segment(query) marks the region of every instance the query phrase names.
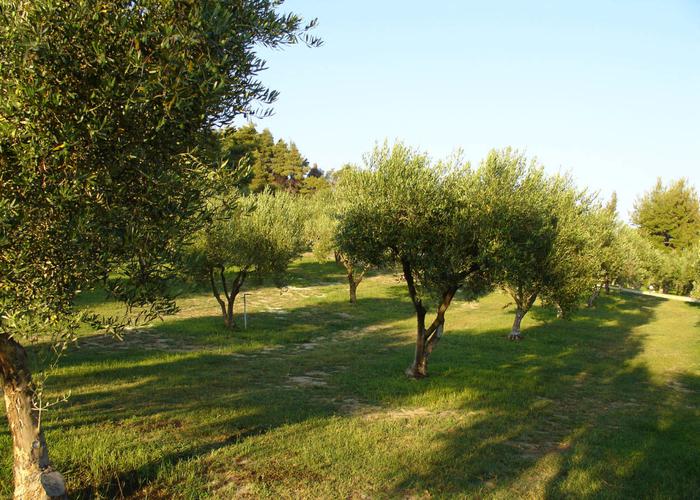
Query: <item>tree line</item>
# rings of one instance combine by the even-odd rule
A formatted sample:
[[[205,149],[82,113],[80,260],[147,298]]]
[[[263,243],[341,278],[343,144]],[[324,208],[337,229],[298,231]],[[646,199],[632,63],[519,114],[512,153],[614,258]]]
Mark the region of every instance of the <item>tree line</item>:
[[[632,221],[637,228],[637,234],[631,234],[626,237],[635,240],[628,244],[628,251],[636,253],[636,262],[639,273],[636,277],[636,285],[650,286],[659,291],[682,295],[689,295],[700,298],[700,199],[694,187],[684,179],[673,181],[666,185],[659,178],[653,188],[638,198],[632,214]]]
[[[282,139],[275,140],[269,129],[258,132],[253,122],[241,127],[226,127],[212,131],[208,151],[213,162],[225,164],[238,174],[238,186],[242,191],[256,193],[268,189],[272,191],[284,191],[292,193],[309,194],[328,187],[329,181],[323,170],[316,164],[310,165],[309,161],[300,152],[294,142],[287,142]]]
[[[400,143],[384,144],[366,155],[363,166],[348,165],[334,174],[328,187],[304,197],[270,190],[222,201],[220,219],[202,228],[190,252],[191,271],[202,280],[207,277],[227,327],[235,328],[234,299],[250,272],[282,279],[288,264],[306,250],[312,250],[318,259],[333,259],[346,269],[350,302],[356,302],[357,290],[367,270],[374,268],[397,273],[405,284],[417,318],[415,359],[406,373],[417,379],[427,375],[428,358],[444,333],[446,314],[454,298],[473,299],[498,288],[509,294],[516,309],[509,339],[522,340],[521,323],[537,300],[555,309],[559,317],[569,317],[579,306],[593,307],[600,292],[616,285],[638,288],[652,284],[649,263],[660,256],[674,255],[660,243],[657,248],[645,232],[647,226],[631,227],[619,220],[616,196],[602,203],[595,194],[578,188],[569,175],[548,175],[540,163],[513,149],[494,150],[475,168],[455,157],[433,163],[427,154]],[[690,282],[700,283],[697,253]],[[688,243],[699,239],[686,227]],[[638,206],[648,204],[648,194],[641,197]],[[230,286],[226,281],[227,268],[232,274]]]

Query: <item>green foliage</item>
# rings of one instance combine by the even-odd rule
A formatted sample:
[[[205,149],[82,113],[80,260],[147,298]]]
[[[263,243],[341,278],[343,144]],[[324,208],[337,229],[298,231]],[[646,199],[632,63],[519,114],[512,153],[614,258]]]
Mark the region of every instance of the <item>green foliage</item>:
[[[647,280],[648,284],[661,291],[668,293],[687,295],[695,288],[694,283],[696,279],[694,261],[700,239],[700,200],[694,188],[683,179],[673,182],[667,187],[659,179],[653,189],[645,194],[637,200],[632,218],[640,233],[652,243],[656,251],[652,253],[648,251],[646,267],[650,270]]]
[[[302,156],[294,142],[288,144],[282,139],[275,141],[271,132],[267,128],[258,134],[254,124],[250,123],[237,129],[227,128],[218,132],[218,155],[232,166],[246,169],[246,176],[242,179],[244,184],[251,192],[260,192],[266,189],[279,190],[305,194],[310,194],[318,190],[327,188],[328,184],[323,175],[323,171],[315,165],[310,169],[308,160]]]
[[[338,219],[340,210],[338,197],[335,191],[327,190],[323,190],[306,199],[306,203],[309,216],[305,222],[304,227],[304,231],[305,237],[316,259],[322,262],[328,259],[330,255],[338,251],[336,243],[336,236],[338,225]]]
[[[617,241],[620,248],[620,253],[624,256],[618,277],[618,283],[623,286],[634,288],[642,288],[654,283],[661,269],[662,252],[657,249],[650,240],[640,233],[638,229],[622,224],[618,234]]]
[[[340,250],[356,259],[381,267],[398,265],[409,272],[414,281],[418,301],[430,297],[441,297],[448,290],[461,288],[471,297],[487,289],[481,272],[479,230],[482,225],[483,208],[477,195],[469,167],[454,159],[436,164],[431,163],[428,156],[399,143],[390,148],[386,143],[365,157],[366,170],[349,170],[340,179],[338,189],[347,193],[347,205],[343,211],[338,230],[337,240]]]
[[[693,287],[691,291],[691,296],[700,299],[700,243],[697,243],[689,252],[690,273],[692,279]]]
[[[625,261],[628,257],[628,250],[623,244],[620,234],[624,225],[617,219],[616,202],[616,195],[614,192],[611,201],[604,207],[600,207],[592,213],[589,222],[591,226],[591,234],[594,240],[596,259],[598,264],[597,277],[599,283],[607,287],[617,281],[620,276],[625,265]]]
[[[226,218],[216,220],[201,230],[192,249],[191,260],[191,269],[197,274],[205,279],[210,269],[231,268],[238,272],[255,273],[261,276],[271,276],[281,281],[291,260],[299,256],[306,244],[302,229],[307,216],[306,209],[296,196],[285,192],[273,193],[267,191],[239,198]]]
[[[491,151],[478,170],[479,179],[478,190],[488,207],[488,214],[483,231],[485,240],[489,242],[488,258],[493,269],[495,282],[509,291],[521,311],[526,313],[538,296],[544,300],[558,305],[565,313],[575,308],[583,292],[590,290],[594,281],[594,267],[591,201],[585,193],[577,191],[568,177],[558,176],[548,177],[542,168],[533,160],[529,162],[523,154],[511,149]]]
[[[693,186],[689,185],[685,179],[678,180],[665,187],[659,178],[653,189],[643,195],[636,201],[632,219],[642,232],[646,236],[660,249],[670,249],[684,250],[695,244],[700,238],[700,200]]]
[[[487,220],[485,225],[486,237],[490,241],[489,258],[496,272],[494,278],[497,283],[510,291],[519,307],[526,309],[525,304],[531,295],[539,293],[546,282],[557,234],[556,198],[552,196],[553,186],[551,180],[546,177],[544,170],[533,161],[528,162],[524,155],[510,149],[491,151],[478,170],[480,194],[490,201]]]
[[[277,13],[275,1],[237,2],[164,2],[156,1],[116,2],[4,0],[0,6],[0,245],[0,327],[7,336],[36,338],[38,323],[55,332],[56,321],[72,314],[72,302],[77,291],[116,271],[122,278],[112,290],[135,305],[144,305],[163,292],[162,281],[183,237],[192,230],[203,210],[203,201],[213,192],[217,170],[202,161],[202,150],[211,125],[231,122],[235,116],[254,110],[256,103],[270,103],[277,97],[256,78],[265,65],[252,48],[257,44],[275,47],[302,39],[313,45],[320,43],[306,34],[308,29],[297,16]],[[34,317],[31,327],[18,317]]]
[[[655,276],[655,282],[658,289],[666,293],[681,295],[689,295],[694,288],[694,282],[696,278],[696,270],[697,246],[687,248],[681,251],[665,252],[659,252],[658,258],[660,265]]]
[[[330,184],[324,175],[319,176],[313,175],[309,172],[303,181],[299,189],[299,193],[303,195],[311,195],[318,192],[326,190],[330,188]]]
[[[342,253],[337,238],[339,221],[345,217],[345,212],[352,206],[355,196],[351,182],[341,182],[343,176],[357,173],[358,169],[353,166],[347,166],[336,174],[333,184],[317,191],[311,196],[307,198],[309,217],[305,225],[305,233],[310,246],[314,254],[319,261],[324,261],[332,254]],[[358,266],[365,267],[361,260],[354,261]],[[351,261],[350,256],[345,256]]]
[[[556,192],[558,196],[557,211],[558,232],[550,262],[550,270],[547,284],[541,296],[544,301],[556,304],[565,316],[578,307],[582,299],[592,288],[596,281],[596,273],[599,268],[599,261],[595,251],[595,226],[592,221],[594,210],[593,198],[584,191],[577,191],[569,177],[558,177]]]
[[[332,254],[337,264],[342,264],[345,269],[350,288],[350,302],[356,302],[356,288],[363,279],[371,264],[343,251],[338,244],[338,236],[339,220],[343,218],[350,201],[348,196],[353,196],[346,190],[347,184],[335,183],[332,187],[319,190],[313,195],[307,198],[307,205],[309,209],[309,215],[305,227],[306,238],[314,254],[319,261],[324,261]]]

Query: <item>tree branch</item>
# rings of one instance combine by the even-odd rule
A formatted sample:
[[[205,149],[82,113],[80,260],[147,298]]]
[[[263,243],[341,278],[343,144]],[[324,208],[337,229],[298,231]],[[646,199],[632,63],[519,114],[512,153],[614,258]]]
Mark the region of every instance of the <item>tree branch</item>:
[[[212,289],[214,295],[222,310],[222,312],[226,317],[226,305],[222,299],[221,300],[220,294],[215,282],[214,275],[214,268],[210,266],[209,273],[210,282]]]
[[[226,296],[227,300],[230,300],[230,295],[228,291],[225,275],[225,270],[224,266],[220,266],[220,277],[222,284],[225,296]]]
[[[405,259],[401,257],[401,260],[404,277],[406,281],[410,297],[417,312],[424,315],[426,311],[421,301],[418,297],[417,291],[412,273],[411,267],[409,262]]]

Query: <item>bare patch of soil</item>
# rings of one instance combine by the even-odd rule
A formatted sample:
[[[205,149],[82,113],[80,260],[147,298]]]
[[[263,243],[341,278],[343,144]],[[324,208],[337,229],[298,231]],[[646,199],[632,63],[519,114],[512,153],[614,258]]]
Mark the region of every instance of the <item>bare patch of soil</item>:
[[[133,329],[125,333],[122,340],[106,335],[89,337],[78,341],[78,348],[87,349],[106,349],[115,351],[133,349],[175,352],[179,353],[192,352],[202,349],[202,347],[185,341],[164,336],[157,331],[152,329]]]

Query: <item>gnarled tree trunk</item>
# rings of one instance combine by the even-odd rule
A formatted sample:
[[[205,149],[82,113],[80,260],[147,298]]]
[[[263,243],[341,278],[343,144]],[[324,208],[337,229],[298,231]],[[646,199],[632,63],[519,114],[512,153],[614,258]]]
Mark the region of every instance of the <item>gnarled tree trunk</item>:
[[[248,271],[244,269],[238,272],[231,285],[230,291],[226,280],[224,267],[219,267],[219,276],[222,286],[224,294],[224,298],[222,298],[216,283],[214,275],[214,268],[210,268],[209,273],[210,283],[213,294],[220,306],[225,326],[230,329],[235,329],[234,310],[235,300],[244,282]]]
[[[422,300],[418,298],[417,292],[409,264],[403,261],[403,270],[410,296],[416,312],[417,323],[415,357],[413,363],[406,371],[407,376],[418,379],[428,376],[428,358],[441,338],[444,332],[445,314],[457,290],[456,287],[449,289],[443,293],[442,300],[438,307],[435,319],[427,329],[425,325],[425,318],[427,311],[423,305]]]
[[[508,337],[511,340],[522,340],[523,338],[521,331],[521,322],[524,317],[531,308],[537,298],[538,292],[534,292],[528,297],[524,297],[521,291],[515,294],[512,294],[516,304],[516,310],[515,317],[511,331]]]
[[[348,273],[349,291],[349,299],[350,303],[356,303],[357,301],[357,297],[356,292],[358,283],[354,280],[352,273]]]
[[[565,316],[564,310],[563,309],[559,303],[555,303],[555,306],[557,314],[556,315],[558,319],[563,319]]]
[[[509,338],[511,340],[520,340],[523,338],[521,332],[521,323],[522,319],[525,315],[524,311],[518,307],[516,310],[515,317]]]
[[[66,498],[65,485],[62,475],[52,469],[48,454],[48,448],[41,428],[40,413],[33,403],[34,390],[25,349],[19,343],[5,335],[0,335],[0,369],[7,416],[13,443],[14,498],[18,500],[41,500],[57,498]]]
[[[352,261],[345,257],[343,254],[336,252],[336,256],[346,269],[347,277],[349,285],[349,299],[350,303],[357,303],[357,288],[363,279],[366,268],[363,268],[361,272],[358,273],[353,264]]]

